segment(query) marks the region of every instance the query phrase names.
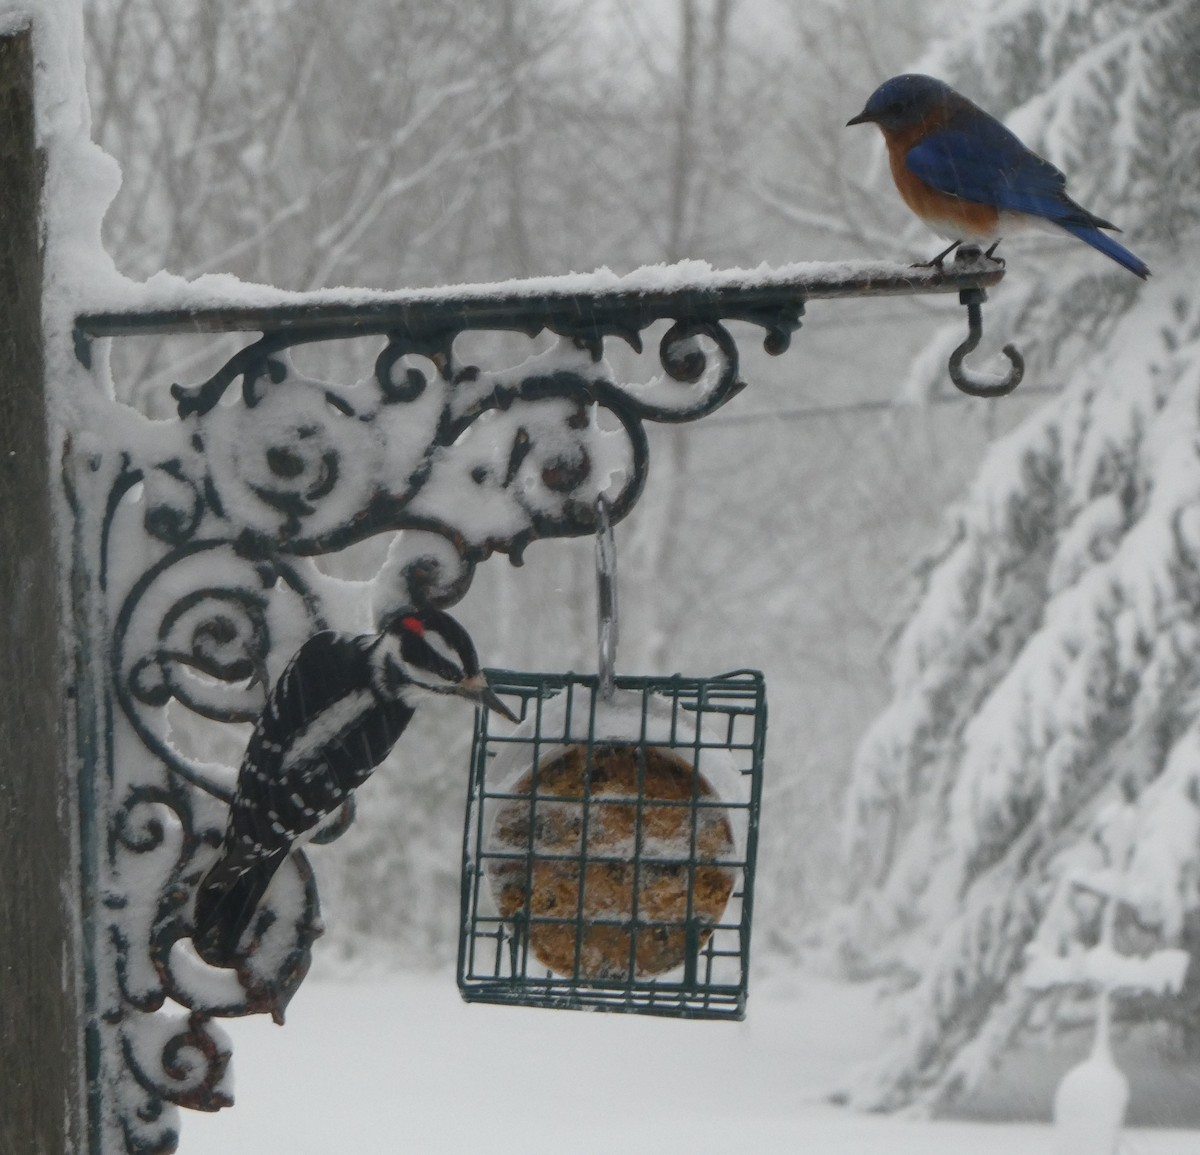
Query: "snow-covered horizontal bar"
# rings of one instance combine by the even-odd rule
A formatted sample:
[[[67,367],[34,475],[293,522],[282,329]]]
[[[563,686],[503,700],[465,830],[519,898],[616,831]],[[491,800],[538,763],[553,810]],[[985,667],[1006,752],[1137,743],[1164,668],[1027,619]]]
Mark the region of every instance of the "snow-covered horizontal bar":
[[[300,293],[247,283],[225,275],[204,276],[192,282],[162,274],[134,288],[138,290],[77,317],[77,330],[83,338],[176,332],[273,331],[324,331],[349,327],[361,333],[426,332],[441,325],[453,328],[553,329],[560,323],[575,331],[593,325],[612,331],[638,319],[644,326],[655,319],[703,317],[749,320],[763,325],[772,314],[802,313],[805,300],[954,292],[994,285],[1004,276],[1003,265],[982,256],[939,269],[876,261],[802,262],[771,268],[716,270],[703,261],[647,266],[621,276],[603,268],[595,272],[411,290],[381,291],[342,288]]]
[[[1135,993],[1179,994],[1192,958],[1187,950],[1176,948],[1163,948],[1142,957],[1123,955],[1103,944],[1086,950],[1060,956],[1031,952],[1023,981],[1025,988],[1033,990],[1045,990],[1055,987],[1078,985]]]

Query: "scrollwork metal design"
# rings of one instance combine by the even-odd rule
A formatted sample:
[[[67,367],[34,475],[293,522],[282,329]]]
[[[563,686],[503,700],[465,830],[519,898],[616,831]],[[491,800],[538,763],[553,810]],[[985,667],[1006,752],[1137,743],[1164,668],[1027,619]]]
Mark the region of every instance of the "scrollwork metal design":
[[[709,414],[740,390],[737,346],[723,324],[707,320],[672,324],[658,345],[658,371],[640,384],[619,383],[603,356],[603,342],[572,333],[518,366],[491,370],[458,361],[453,334],[384,334],[370,376],[349,386],[314,380],[293,367],[289,335],[269,334],[234,356],[217,374],[196,387],[174,389],[179,418],[110,451],[100,568],[111,609],[110,675],[117,720],[113,734],[106,914],[112,1002],[103,1015],[137,1094],[124,1120],[130,1150],[169,1150],[174,1142],[176,1106],[213,1110],[226,1104],[229,1054],[212,1021],[217,1018],[265,1011],[278,1020],[306,972],[320,924],[316,885],[304,853],[294,853],[270,892],[254,926],[253,947],[231,971],[208,967],[196,954],[189,939],[193,889],[216,854],[245,736],[283,664],[307,637],[323,628],[366,629],[400,602],[451,604],[463,596],[480,561],[503,552],[516,564],[535,539],[593,533],[600,496],[614,521],[627,514],[644,488],[649,450],[644,421],[683,422]],[[317,560],[382,534],[389,540],[385,560],[353,608]],[[335,838],[353,817],[349,808],[323,834]],[[641,337],[633,327],[621,334],[637,349]]]

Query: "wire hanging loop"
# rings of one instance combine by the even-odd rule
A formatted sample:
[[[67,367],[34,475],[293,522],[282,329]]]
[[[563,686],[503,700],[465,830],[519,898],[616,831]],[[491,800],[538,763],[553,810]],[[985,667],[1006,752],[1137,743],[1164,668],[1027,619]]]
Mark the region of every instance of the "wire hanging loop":
[[[616,550],[607,498],[601,494],[596,500],[596,561],[597,583],[597,618],[599,661],[599,686],[602,699],[611,700],[614,691],[616,651],[619,637],[616,573]]]
[[[977,347],[982,337],[981,305],[986,298],[986,292],[981,288],[969,288],[959,291],[960,303],[967,306],[969,335],[951,354],[948,364],[949,374],[955,386],[961,391],[973,397],[992,398],[1003,396],[1014,391],[1024,376],[1025,363],[1021,354],[1013,344],[1003,346],[1003,353],[1010,363],[1010,369],[1006,377],[984,374],[976,374],[964,365],[965,357]]]

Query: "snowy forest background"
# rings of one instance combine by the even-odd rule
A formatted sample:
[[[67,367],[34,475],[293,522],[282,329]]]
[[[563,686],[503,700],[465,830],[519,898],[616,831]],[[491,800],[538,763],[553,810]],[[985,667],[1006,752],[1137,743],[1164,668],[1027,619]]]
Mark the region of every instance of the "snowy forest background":
[[[1121,227],[1155,272],[1147,286],[1071,241],[1004,242],[1010,270],[985,313],[990,340],[1021,345],[1031,369],[1016,395],[990,404],[947,395],[944,361],[965,330],[955,299],[815,303],[789,354],[774,362],[744,343],[750,388],[720,413],[688,429],[654,429],[648,494],[619,530],[623,672],[715,672],[751,664],[765,670],[772,704],[754,945],[759,967],[886,980],[899,1026],[890,1047],[850,1092],[861,1106],[945,1105],[1013,1043],[1088,1021],[1091,1000],[1025,986],[1027,947],[1057,952],[1099,936],[1103,891],[1071,883],[1109,871],[1123,874],[1114,944],[1124,953],[1183,946],[1194,959],[1181,995],[1120,999],[1118,1018],[1140,1022],[1176,1063],[1200,1060],[1200,107],[1200,0],[871,0],[793,4],[778,0],[440,0],[340,0],[94,0],[86,15],[94,138],[120,162],[125,182],[106,222],[108,249],[126,274],[227,272],[297,290],[344,283],[389,288],[702,258],[720,266],[859,257],[919,260],[937,247],[889,189],[879,141],[844,124],[881,79],[912,67],[946,77],[1069,172],[1074,196]],[[354,829],[314,854],[328,928],[317,967],[442,965],[453,955],[469,715],[450,705],[424,711],[388,766],[364,788]],[[591,669],[595,661],[592,544],[535,543],[522,570],[493,559],[458,610],[490,666]],[[219,341],[123,341],[113,371],[129,402],[165,415],[172,380],[199,381],[224,355]],[[1119,806],[1137,828],[1131,853],[1114,862],[1107,831]],[[333,564],[371,565],[370,549]]]

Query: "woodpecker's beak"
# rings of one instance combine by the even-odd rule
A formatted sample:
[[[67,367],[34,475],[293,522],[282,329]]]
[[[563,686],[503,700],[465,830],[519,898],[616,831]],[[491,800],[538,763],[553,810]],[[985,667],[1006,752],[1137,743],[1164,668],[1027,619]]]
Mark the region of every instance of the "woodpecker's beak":
[[[846,122],[846,127],[853,126],[859,124],[872,122],[874,118],[868,115],[865,110]]]
[[[489,686],[484,675],[480,673],[464,679],[458,686],[458,693],[491,709],[513,723],[518,723],[520,720]]]

